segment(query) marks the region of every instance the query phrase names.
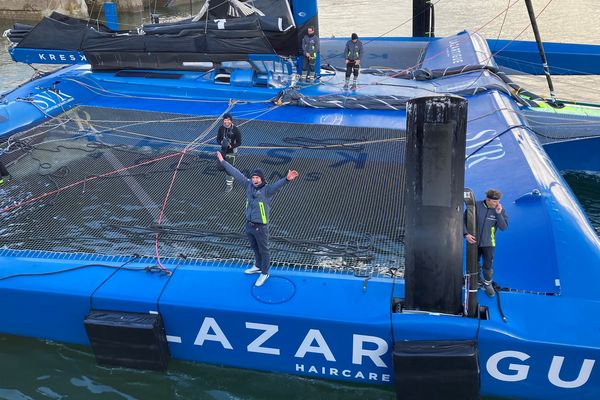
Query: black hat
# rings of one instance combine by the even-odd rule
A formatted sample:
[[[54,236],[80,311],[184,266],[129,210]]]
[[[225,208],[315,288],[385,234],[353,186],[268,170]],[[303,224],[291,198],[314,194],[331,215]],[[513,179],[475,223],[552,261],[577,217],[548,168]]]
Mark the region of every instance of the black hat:
[[[250,176],[250,177],[255,176],[256,176],[260,177],[262,182],[265,183],[266,183],[265,176],[264,177],[264,172],[262,169],[258,168],[253,171],[252,172]]]
[[[352,33],[351,35],[351,39],[353,40],[357,40],[358,39],[358,35],[356,33]]]
[[[223,115],[223,119],[228,119],[233,121],[232,115],[230,113],[226,113]]]

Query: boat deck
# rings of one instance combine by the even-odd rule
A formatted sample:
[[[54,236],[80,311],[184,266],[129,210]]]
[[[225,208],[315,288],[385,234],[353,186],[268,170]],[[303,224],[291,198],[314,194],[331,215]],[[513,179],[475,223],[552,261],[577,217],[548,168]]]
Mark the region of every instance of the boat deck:
[[[253,258],[243,231],[245,198],[242,186],[237,181],[232,192],[225,193],[225,173],[219,170],[214,152],[218,149],[214,136],[221,121],[213,117],[80,106],[12,138],[5,156],[13,174],[0,203],[4,215],[3,244],[5,248],[60,252],[78,252],[120,256],[156,256],[156,234],[160,258],[179,257],[219,260],[248,260]],[[258,167],[265,169],[268,183],[284,176],[289,168],[301,171],[300,179],[286,186],[275,198],[271,218],[272,260],[275,265],[298,264],[319,267],[351,267],[377,264],[383,268],[403,267],[404,193],[404,132],[400,130],[260,121],[252,119],[257,112],[249,112],[235,121],[243,132],[243,142],[235,165],[246,174]],[[164,215],[158,224],[165,201]]]

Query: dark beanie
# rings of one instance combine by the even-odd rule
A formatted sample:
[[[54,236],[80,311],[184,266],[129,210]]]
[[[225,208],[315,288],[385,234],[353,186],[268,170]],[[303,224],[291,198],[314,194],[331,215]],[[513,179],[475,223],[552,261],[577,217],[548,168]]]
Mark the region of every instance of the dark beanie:
[[[352,33],[351,38],[352,40],[356,40],[358,39],[358,35],[356,33]]]
[[[264,172],[262,169],[258,168],[253,171],[252,172],[250,176],[250,177],[255,176],[256,176],[260,177],[263,183],[266,183],[265,176],[264,177]]]
[[[233,121],[232,115],[230,113],[226,113],[223,115],[223,119],[229,119]]]

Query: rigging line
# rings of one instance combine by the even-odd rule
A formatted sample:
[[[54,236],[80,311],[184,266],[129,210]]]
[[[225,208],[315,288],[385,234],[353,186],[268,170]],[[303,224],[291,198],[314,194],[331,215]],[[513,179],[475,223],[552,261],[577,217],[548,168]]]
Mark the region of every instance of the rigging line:
[[[506,44],[500,49],[496,53],[503,51],[505,49],[514,42],[527,30],[531,27],[531,23],[529,23],[521,32]],[[537,18],[542,15],[542,14],[546,9],[554,0],[549,0],[539,13],[535,16]],[[486,59],[482,62],[486,63],[492,59],[493,58],[493,54],[492,54]]]
[[[316,146],[304,146],[266,145],[252,146],[244,145],[241,149],[269,150],[274,149],[286,149],[309,150],[313,150],[351,147],[365,145],[386,143],[395,142],[402,142],[406,141],[406,137],[400,137],[394,138],[373,140],[369,141],[345,143],[326,145]],[[203,147],[219,147],[218,145],[210,144],[206,141],[195,145],[194,150]],[[212,141],[215,137],[208,139]]]
[[[128,264],[140,258],[141,258],[141,256],[137,254],[132,256],[129,260],[124,263],[120,265],[99,284],[92,292],[89,296],[89,309],[93,311],[93,297],[98,290],[112,277],[120,270]]]
[[[265,115],[270,112],[283,106],[284,105],[275,105],[271,107],[252,118],[247,120],[237,126],[243,126],[251,122],[256,120],[260,117]],[[213,140],[217,137],[215,136],[212,137],[207,139],[203,141],[192,146],[192,150],[194,150],[204,146],[208,145],[208,142]],[[243,146],[246,147],[248,146]]]
[[[206,103],[222,103],[230,101],[226,99],[220,100],[209,100],[185,98],[154,97],[150,96],[129,95],[124,93],[114,92],[110,90],[96,87],[73,78],[64,78],[64,80],[76,83],[99,95],[120,98],[128,98],[148,100],[176,101],[179,102]],[[243,103],[251,104],[272,103],[273,98],[265,100],[244,100]]]
[[[94,263],[92,264],[87,264],[59,270],[45,272],[27,273],[21,273],[4,276],[0,277],[0,281],[21,277],[25,277],[48,276],[55,275],[87,268],[98,267],[116,269],[121,268],[130,271],[145,271],[145,268],[122,268],[122,266],[116,266],[105,264]]]
[[[67,138],[59,139],[54,139],[40,142],[35,144],[36,145],[31,145],[31,150],[47,150],[49,149],[40,148],[41,145],[45,145],[46,144],[59,142],[70,141],[84,138],[89,135],[87,133],[85,134],[80,134],[82,135]],[[59,148],[59,147],[68,148],[65,146],[61,146],[56,147]],[[14,150],[17,151],[19,150]]]
[[[162,137],[150,135],[145,133],[138,133],[119,129],[115,128],[110,128],[106,127],[107,130],[99,132],[99,134],[105,134],[110,135],[115,137],[119,137],[127,139],[131,139],[131,137],[138,137],[149,140],[153,142],[168,144],[174,144],[185,145],[189,142],[174,139],[170,139]],[[99,127],[106,128],[101,125],[95,125]],[[124,134],[118,134],[122,132]],[[85,135],[90,135],[89,133]],[[94,136],[94,134],[90,136]]]
[[[388,34],[400,28],[413,20],[415,16],[413,16],[400,24],[377,36],[376,36],[372,39],[364,42],[363,44],[365,45],[370,43],[374,41],[379,38],[383,37]],[[326,61],[332,58],[336,58],[344,55],[343,52],[341,53],[335,54],[331,56],[323,58],[321,58],[321,61]],[[436,2],[431,5],[436,5],[445,0],[437,0]],[[422,10],[421,12],[417,14],[417,16],[421,16],[424,12],[425,14],[426,10]]]
[[[254,146],[244,146],[244,148],[253,149],[305,149],[309,150],[320,149],[327,149],[336,148],[351,147],[365,145],[386,143],[393,142],[402,142],[406,141],[406,137],[396,137],[398,138],[393,138],[373,140],[360,142],[353,142],[336,144],[316,146]]]
[[[161,121],[144,121],[129,123],[119,126],[113,127],[104,125],[96,124],[91,126],[95,127],[99,127],[105,129],[97,133],[103,133],[110,134],[111,131],[115,131],[125,133],[129,133],[133,136],[152,137],[152,136],[141,133],[138,133],[121,129],[128,127],[138,127],[144,125],[154,124],[161,123],[168,123],[172,122],[176,123],[189,122],[203,122],[212,120],[212,118],[208,118],[204,119],[193,120],[183,121],[171,121],[167,120]],[[164,139],[165,141],[170,140],[168,141],[178,142],[174,140],[168,139]],[[187,141],[183,141],[179,143],[185,144],[189,143]],[[93,122],[93,120],[83,120],[86,122]]]
[[[27,136],[20,140],[19,137],[24,135],[24,134],[33,130],[38,127],[34,127],[24,132],[20,132],[10,136],[6,141],[7,145],[4,149],[0,149],[0,154],[8,153],[15,140],[21,141],[24,139],[31,139],[49,132],[60,127],[60,126],[65,124],[69,121],[60,121],[62,122],[44,131]]]
[[[562,121],[565,119],[558,117],[538,118],[535,116],[526,116],[527,121],[536,123],[536,125],[561,126],[587,127],[588,126],[596,126],[600,125],[600,121],[590,121],[578,119],[570,120],[566,122],[560,122],[548,121],[549,119],[553,119],[557,121]],[[599,135],[588,135],[591,137]]]
[[[113,123],[117,122],[135,125],[135,124],[162,123],[174,123],[197,122],[213,121],[214,116],[189,115],[181,116],[178,115],[167,119],[143,120],[125,120],[115,121],[115,119],[84,119],[83,121],[90,123],[97,123],[102,122],[109,123]],[[259,114],[271,108],[271,106],[266,107],[268,108],[235,113],[237,118],[241,118],[248,115]],[[76,122],[79,117],[77,114],[77,118],[72,118],[70,119]],[[125,127],[129,125],[123,125],[117,128]],[[108,129],[108,126],[102,126]],[[188,143],[187,141],[183,143]]]
[[[0,210],[0,214],[7,213],[11,211],[47,197],[60,193],[70,188],[75,187],[90,181],[110,176],[138,167],[174,157],[180,154],[180,152],[177,152],[165,155],[158,157],[136,164],[114,170],[98,175],[91,176],[86,178],[43,194],[1,209]]]
[[[496,51],[494,54],[494,58],[497,58],[509,60],[514,60],[520,64],[529,65],[539,66],[539,62],[528,61],[501,55],[498,55]],[[597,76],[594,74],[588,73],[584,71],[568,68],[553,66],[553,70],[558,70],[566,72],[572,72],[571,76],[572,75],[593,76]],[[523,73],[526,76],[530,76],[534,74]]]
[[[418,64],[413,65],[413,66],[403,69],[398,73],[385,78],[378,82],[382,82],[391,78],[395,78],[398,76],[403,75],[418,67],[420,65]],[[506,11],[502,11],[487,22],[472,32],[477,33],[492,22],[501,16]],[[446,54],[446,49],[442,49],[437,53],[428,58],[423,60],[422,62],[433,60],[438,57],[442,56]],[[520,2],[520,0],[516,0],[508,7],[511,8]],[[469,36],[461,39],[459,42],[460,43],[469,39]]]
[[[214,120],[214,122],[197,137],[192,141],[180,152],[180,156],[174,171],[162,205],[157,221],[157,225],[161,224],[171,193],[178,171],[183,159],[192,146],[198,141],[205,138],[206,135],[215,128],[217,124],[223,117],[227,113],[233,108],[236,103],[234,102],[230,102],[226,110],[222,112],[220,116]],[[156,233],[155,244],[156,257],[157,261],[157,266],[166,273],[169,275],[173,273],[163,266],[160,259],[159,244],[160,233]]]
[[[96,0],[92,0],[91,9],[89,13],[88,18],[86,24],[86,26],[89,26],[90,20],[91,22],[92,13],[96,5]],[[99,14],[98,17],[96,18],[99,18]]]
[[[522,124],[518,124],[509,127],[503,131],[497,134],[493,137],[484,143],[482,145],[472,152],[465,157],[465,161],[467,160],[489,144],[495,140],[502,136],[506,133],[511,131],[516,128],[521,128],[526,130],[532,133],[537,135],[535,131],[534,131],[526,125]]]
[[[495,42],[494,47],[495,47],[499,39],[503,29],[508,13],[510,7],[511,0],[508,0],[507,7],[505,11],[503,20],[497,36]]]
[[[103,6],[102,6],[99,4],[98,4],[96,20],[94,21],[96,24],[96,28],[99,32],[100,30],[100,15],[102,10],[101,10]],[[91,12],[90,13],[90,17],[93,10],[93,8]]]

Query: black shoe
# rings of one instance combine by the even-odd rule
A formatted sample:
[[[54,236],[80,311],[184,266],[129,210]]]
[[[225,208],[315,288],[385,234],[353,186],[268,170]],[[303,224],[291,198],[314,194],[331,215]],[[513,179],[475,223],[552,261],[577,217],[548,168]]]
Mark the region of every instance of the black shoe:
[[[483,286],[485,292],[488,297],[492,298],[494,297],[496,293],[491,283],[484,283]]]

